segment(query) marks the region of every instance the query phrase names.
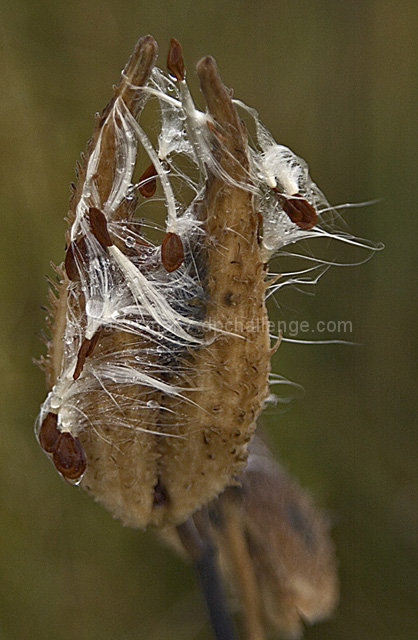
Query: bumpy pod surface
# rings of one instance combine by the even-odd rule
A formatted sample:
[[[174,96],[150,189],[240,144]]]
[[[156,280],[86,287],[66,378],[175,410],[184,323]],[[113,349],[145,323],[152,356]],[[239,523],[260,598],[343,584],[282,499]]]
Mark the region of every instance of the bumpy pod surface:
[[[233,483],[245,465],[255,424],[267,397],[271,352],[265,301],[268,259],[280,248],[303,238],[327,234],[319,225],[321,212],[330,209],[324,197],[309,177],[307,165],[288,148],[277,144],[259,121],[256,111],[233,99],[221,81],[214,60],[208,56],[198,63],[197,72],[208,111],[197,110],[187,86],[181,47],[173,39],[168,56],[169,75],[154,66],[158,47],[150,35],[139,40],[108,105],[96,119],[94,132],[80,163],[67,217],[66,254],[50,294],[49,338],[43,363],[49,392],[36,423],[39,442],[64,478],[83,487],[125,524],[137,526],[178,524]],[[160,203],[167,221],[156,243],[138,214],[145,203]],[[145,104],[158,104],[161,125],[156,142],[141,125]],[[245,127],[236,109],[243,109],[255,121],[257,144],[249,145]]]
[[[230,484],[247,460],[247,446],[267,394],[270,350],[265,304],[265,268],[257,231],[259,224],[249,183],[249,157],[244,129],[211,57],[200,62],[198,74],[210,113],[202,114],[180,95],[178,105],[160,98],[163,110],[171,107],[170,117],[186,128],[179,137],[179,145],[162,158],[138,122],[143,105],[151,96],[144,87],[174,82],[158,70],[152,74],[157,48],[151,36],[140,40],[108,105],[96,120],[96,127],[78,171],[78,180],[70,204],[65,265],[58,268],[59,280],[51,297],[51,336],[45,361],[49,390],[38,420],[39,441],[64,477],[78,483],[128,525],[139,526],[179,522]],[[135,212],[139,199],[153,197],[158,182],[167,206],[167,230],[160,249],[143,236]],[[169,157],[182,150],[189,154],[201,173],[193,200],[185,204],[178,203],[169,181],[176,168]],[[151,163],[135,185],[133,178],[139,144],[145,149]],[[63,443],[70,447],[73,459],[64,466],[56,463]],[[177,93],[187,93],[184,79]]]

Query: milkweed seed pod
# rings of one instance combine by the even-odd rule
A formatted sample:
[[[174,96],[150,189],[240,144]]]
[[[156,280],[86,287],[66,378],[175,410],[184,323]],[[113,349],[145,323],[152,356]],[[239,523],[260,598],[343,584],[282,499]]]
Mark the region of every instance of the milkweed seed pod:
[[[210,113],[204,115],[195,109],[182,76],[175,81],[153,68],[157,47],[151,36],[140,40],[108,105],[96,120],[95,131],[80,166],[68,216],[67,247],[64,265],[56,269],[60,280],[51,296],[50,339],[45,363],[49,392],[38,419],[38,440],[64,478],[79,484],[128,525],[143,527],[150,523],[179,522],[230,484],[246,460],[248,443],[267,394],[270,350],[264,296],[266,287],[264,261],[257,233],[259,224],[249,180],[249,160],[245,131],[211,57],[201,61],[197,71]],[[167,206],[167,228],[159,248],[143,237],[135,212],[139,199],[153,196],[158,182]],[[177,201],[170,183],[178,151],[189,155],[202,172],[194,200],[184,205]],[[165,155],[154,148],[138,122],[143,104],[158,91],[163,117],[161,141]],[[142,145],[150,162],[135,185],[133,179],[138,145]],[[174,87],[177,98],[171,98],[167,87]]]
[[[247,461],[248,445],[267,396],[271,349],[265,303],[268,259],[279,249],[304,237],[331,235],[320,225],[322,213],[330,207],[309,176],[306,164],[287,148],[277,144],[260,122],[256,112],[233,98],[221,81],[214,60],[208,56],[198,63],[197,72],[208,111],[197,110],[188,89],[180,44],[172,39],[167,62],[169,74],[155,67],[157,45],[150,35],[139,40],[108,105],[96,119],[93,135],[78,167],[67,219],[66,254],[50,293],[49,339],[43,364],[49,390],[36,423],[39,442],[63,478],[84,488],[125,524],[135,526],[178,524],[233,483]],[[167,223],[156,244],[137,214],[145,202],[162,203]],[[153,142],[141,124],[141,114],[147,102],[159,108],[160,126],[157,140]],[[238,108],[255,122],[256,142],[250,144]]]

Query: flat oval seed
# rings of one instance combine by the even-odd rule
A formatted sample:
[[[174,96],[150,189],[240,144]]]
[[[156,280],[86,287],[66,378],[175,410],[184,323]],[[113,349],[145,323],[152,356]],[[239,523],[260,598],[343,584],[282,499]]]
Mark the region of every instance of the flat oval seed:
[[[57,414],[49,412],[43,421],[38,434],[39,441],[40,445],[45,452],[50,453],[54,452],[59,438],[61,434],[57,427]]]
[[[99,243],[105,248],[113,245],[113,243],[110,237],[107,226],[107,221],[105,216],[102,211],[94,207],[90,207],[88,214],[90,223],[90,227],[93,234],[96,238]]]
[[[182,48],[179,42],[175,38],[171,38],[169,50],[167,60],[167,67],[170,73],[175,77],[178,82],[184,80],[185,74],[185,69]]]
[[[66,252],[64,264],[67,276],[72,281],[80,281],[80,266],[85,265],[88,259],[85,238],[82,237],[69,245]],[[76,255],[78,259],[78,263],[76,259]]]
[[[101,331],[102,330],[98,329],[90,341],[90,344],[86,353],[86,357],[87,357],[91,356],[101,336]]]
[[[315,208],[305,199],[298,194],[295,195],[291,197],[284,197],[283,209],[290,219],[302,229],[304,230],[308,230],[315,226],[317,222],[317,214]]]
[[[65,433],[61,433],[53,455],[53,461],[56,468],[66,479],[75,480],[82,476],[86,469],[87,463],[85,454],[81,444],[78,438],[74,438],[70,433],[66,432]]]
[[[66,273],[68,277],[71,281],[76,281],[80,280],[80,278],[76,263],[74,256],[74,252],[73,243],[71,243],[68,248],[66,252],[64,264]]]
[[[142,174],[139,179],[139,185],[138,189],[141,195],[147,198],[152,197],[155,193],[157,184],[156,180],[157,174],[155,168],[152,163]]]
[[[175,271],[184,262],[184,251],[182,242],[180,237],[177,233],[168,232],[165,236],[162,242],[161,249],[161,257],[162,263],[166,270],[169,272]]]
[[[84,366],[85,360],[91,348],[91,340],[86,338],[85,337],[79,349],[78,353],[76,365],[73,375],[73,380],[77,380],[82,372]]]

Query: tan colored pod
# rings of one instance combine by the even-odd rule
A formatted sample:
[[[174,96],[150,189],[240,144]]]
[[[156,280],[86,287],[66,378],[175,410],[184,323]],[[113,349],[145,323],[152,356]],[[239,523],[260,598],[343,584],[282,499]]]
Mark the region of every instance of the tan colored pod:
[[[270,353],[266,310],[264,302],[265,286],[265,271],[257,236],[258,219],[253,207],[252,196],[248,191],[228,184],[219,176],[209,175],[200,214],[205,222],[204,242],[207,304],[206,319],[212,325],[230,331],[233,335],[215,334],[209,345],[191,352],[190,378],[193,383],[190,397],[200,405],[186,404],[181,410],[181,422],[177,427],[184,440],[161,440],[159,470],[161,481],[166,488],[170,499],[166,509],[173,520],[183,520],[211,495],[216,495],[232,482],[247,459],[247,447],[267,394]],[[223,134],[223,145],[215,143],[219,164],[234,181],[245,183],[248,173],[248,162],[245,131],[232,104],[228,92],[221,83],[213,58],[206,58],[198,64],[199,78],[211,115]],[[173,420],[178,423],[178,416],[168,413],[168,423]],[[160,514],[155,512],[154,522],[158,523]]]
[[[149,36],[140,40],[107,107],[96,121],[96,128],[78,172],[78,181],[70,203],[66,269],[58,268],[60,280],[51,296],[50,339],[45,363],[49,393],[41,411],[39,425],[48,413],[56,414],[58,430],[78,439],[87,460],[86,472],[74,480],[127,525],[141,527],[181,522],[233,482],[246,461],[248,444],[267,394],[270,351],[265,303],[265,267],[258,236],[259,215],[255,213],[249,179],[249,161],[245,131],[211,57],[200,61],[197,71],[210,114],[191,134],[194,155],[204,148],[212,162],[197,158],[206,184],[189,209],[196,222],[191,229],[173,214],[168,173],[137,122],[146,94],[142,88],[150,78],[156,54],[156,42]],[[133,138],[145,148],[169,204],[167,234],[176,238],[175,256],[166,242],[162,265],[159,251],[141,237],[134,214],[137,197],[152,197],[152,193],[141,194],[141,179],[135,192],[132,175],[137,153],[132,144]],[[179,247],[184,245],[184,261],[179,259]],[[185,81],[181,79],[180,95],[185,95]],[[193,110],[186,127],[193,127]]]

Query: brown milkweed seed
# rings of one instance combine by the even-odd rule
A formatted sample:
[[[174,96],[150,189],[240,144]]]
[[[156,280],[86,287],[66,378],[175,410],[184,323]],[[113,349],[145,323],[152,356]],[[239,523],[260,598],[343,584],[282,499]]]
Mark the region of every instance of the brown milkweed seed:
[[[182,48],[179,42],[175,38],[171,38],[170,45],[167,60],[167,67],[170,73],[179,81],[184,80],[185,74],[185,69]]]
[[[111,246],[113,243],[110,237],[107,226],[107,221],[105,216],[102,211],[94,207],[91,207],[88,213],[91,231],[99,243],[105,248]]]
[[[169,232],[165,236],[162,242],[161,249],[161,257],[162,263],[166,270],[166,271],[170,272],[174,271],[180,267],[184,260],[184,251],[181,239],[176,233]]]
[[[85,360],[88,355],[91,348],[91,339],[84,338],[79,350],[77,358],[76,365],[73,375],[73,379],[76,380],[79,378],[83,369]]]
[[[156,181],[157,173],[153,164],[150,164],[140,177],[138,183],[138,190],[143,197],[148,198],[152,197],[156,191],[157,182]]]
[[[86,469],[87,463],[85,454],[82,446],[78,438],[73,437],[70,433],[66,432],[60,434],[57,444],[53,453],[53,461],[56,468],[67,480],[77,480],[82,476]]]
[[[80,269],[86,264],[87,258],[87,249],[85,239],[86,238],[82,237],[74,242],[71,242],[68,247],[66,252],[64,264],[65,270],[67,275],[70,280],[76,282],[80,280]]]
[[[38,434],[39,442],[43,450],[48,453],[52,453],[55,449],[59,438],[61,434],[57,427],[57,414],[49,412],[43,421]]]
[[[298,194],[294,194],[293,196],[282,196],[283,200],[283,209],[290,219],[302,229],[304,230],[308,230],[314,227],[317,222],[317,213],[314,207],[308,201]]]

